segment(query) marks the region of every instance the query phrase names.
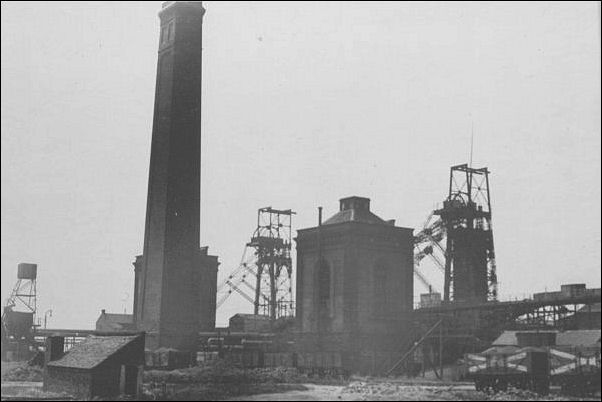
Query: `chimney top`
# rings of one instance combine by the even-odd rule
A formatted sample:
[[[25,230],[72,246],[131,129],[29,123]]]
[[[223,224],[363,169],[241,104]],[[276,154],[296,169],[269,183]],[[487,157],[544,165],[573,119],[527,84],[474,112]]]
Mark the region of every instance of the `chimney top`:
[[[180,10],[180,12],[187,13],[195,13],[200,12],[202,17],[205,13],[205,9],[202,4],[202,1],[166,1],[162,3],[162,7],[158,14],[160,18],[165,15],[172,15],[172,12],[176,12],[176,10]]]
[[[164,1],[161,6],[162,10],[175,6],[178,6],[183,5],[195,7],[204,11],[205,10],[202,4],[202,1]]]

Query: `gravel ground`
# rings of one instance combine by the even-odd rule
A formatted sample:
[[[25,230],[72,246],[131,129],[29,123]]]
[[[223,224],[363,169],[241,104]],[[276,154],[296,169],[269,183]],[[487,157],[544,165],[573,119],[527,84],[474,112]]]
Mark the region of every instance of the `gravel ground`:
[[[266,394],[233,398],[228,400],[274,401],[281,400],[312,400],[319,401],[330,400],[353,401],[366,401],[371,400],[390,401],[401,400],[424,401],[430,400],[445,401],[553,401],[600,400],[600,398],[579,399],[555,395],[544,397],[525,391],[512,391],[491,395],[476,391],[472,384],[463,383],[450,385],[424,384],[405,384],[400,381],[372,380],[354,381],[347,386],[306,385],[308,390]]]

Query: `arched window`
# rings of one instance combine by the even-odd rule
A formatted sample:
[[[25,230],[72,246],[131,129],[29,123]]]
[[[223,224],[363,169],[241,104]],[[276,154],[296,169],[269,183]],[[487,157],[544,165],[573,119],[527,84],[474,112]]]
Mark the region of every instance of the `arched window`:
[[[389,270],[387,266],[384,262],[380,261],[375,264],[373,279],[373,291],[374,293],[373,298],[374,302],[373,307],[375,313],[379,313],[390,312],[392,300],[390,300],[390,286],[389,282],[391,278],[389,278]]]
[[[331,319],[332,297],[331,291],[332,281],[332,276],[330,266],[326,261],[322,261],[319,266],[317,274],[317,278],[318,282],[316,287],[317,295],[317,306],[318,326],[318,330],[326,332],[330,330],[331,326]]]
[[[325,310],[328,312],[330,308],[331,294],[331,274],[329,265],[326,261],[322,261],[319,268],[318,277],[318,306],[321,311]]]

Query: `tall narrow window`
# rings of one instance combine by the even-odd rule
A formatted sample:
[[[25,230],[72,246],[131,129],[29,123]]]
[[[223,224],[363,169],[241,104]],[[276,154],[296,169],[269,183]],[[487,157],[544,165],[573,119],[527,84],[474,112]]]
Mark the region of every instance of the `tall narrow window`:
[[[373,307],[375,313],[384,313],[390,311],[392,300],[390,300],[390,291],[388,290],[389,272],[387,265],[383,262],[378,262],[375,266],[373,279],[374,289],[373,287],[374,295],[373,299],[374,303]]]
[[[332,304],[331,299],[332,299],[331,288],[332,277],[330,267],[326,261],[322,261],[318,268],[317,279],[318,281],[316,290],[318,294],[317,300],[318,330],[322,332],[330,331],[331,327],[331,309]]]
[[[175,23],[176,22],[172,21],[162,26],[160,36],[160,43],[163,47],[163,45],[167,45],[175,39]]]
[[[168,42],[174,39],[174,23],[173,21],[168,24],[167,33],[167,40]]]
[[[167,40],[167,29],[166,27],[162,27],[161,29],[160,36],[160,44],[163,45]]]
[[[319,271],[318,276],[318,298],[319,308],[322,310],[327,310],[330,308],[331,290],[330,292],[331,284],[331,275],[329,265],[324,261],[321,262]]]

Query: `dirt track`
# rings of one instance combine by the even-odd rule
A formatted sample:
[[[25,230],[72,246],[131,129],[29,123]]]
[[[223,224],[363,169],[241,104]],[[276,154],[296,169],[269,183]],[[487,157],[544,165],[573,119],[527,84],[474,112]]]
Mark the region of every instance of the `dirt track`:
[[[306,385],[308,391],[296,391],[281,393],[255,395],[253,396],[243,396],[228,400],[249,400],[254,401],[303,400],[308,401],[312,400],[319,401],[335,400],[350,401],[375,400],[462,400],[481,399],[481,395],[475,392],[473,387],[468,386],[440,387],[408,385],[399,385],[387,383],[376,383],[354,382],[347,386],[336,386],[314,385],[310,384]],[[458,391],[464,388],[472,389],[475,394],[472,398],[460,398],[456,395],[451,394],[448,390],[450,387]],[[466,390],[461,395],[466,397]]]
[[[308,401],[313,400],[317,401],[340,400],[341,391],[346,387],[340,386],[314,385],[308,383],[306,391],[293,391],[281,393],[261,394],[260,395],[244,396],[228,399],[226,400],[235,401]]]
[[[314,400],[318,401],[331,400],[354,401],[377,400],[413,400],[417,401],[426,400],[455,401],[463,400],[468,401],[473,400],[512,401],[531,400],[535,401],[546,400],[584,400],[553,395],[542,397],[529,392],[519,391],[493,395],[488,395],[481,392],[477,392],[472,384],[465,383],[451,384],[410,384],[398,381],[374,380],[354,381],[347,386],[307,385],[307,391],[293,391],[289,392],[236,397],[230,400],[272,401],[283,400]],[[587,400],[600,400],[600,398],[592,398]]]

